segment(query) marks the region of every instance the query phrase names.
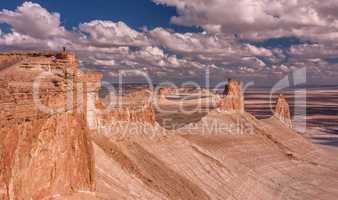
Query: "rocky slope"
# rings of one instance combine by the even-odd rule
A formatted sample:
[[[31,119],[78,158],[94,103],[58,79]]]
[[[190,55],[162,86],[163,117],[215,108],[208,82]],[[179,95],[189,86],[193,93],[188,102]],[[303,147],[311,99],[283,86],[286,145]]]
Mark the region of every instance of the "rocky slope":
[[[286,126],[283,121],[276,117],[263,121],[258,120],[250,114],[232,108],[232,112],[219,109],[209,113],[199,121],[191,123],[175,130],[166,130],[154,125],[144,127],[134,126],[130,123],[121,125],[130,128],[122,138],[120,134],[108,134],[100,131],[94,137],[96,157],[97,193],[100,198],[109,200],[113,196],[121,199],[261,199],[334,199],[338,192],[336,188],[338,184],[338,160],[334,158]],[[239,86],[232,90],[234,94],[239,94]],[[283,110],[289,109],[284,101]]]
[[[259,121],[247,113],[228,114],[224,113],[212,112],[199,122],[171,132],[166,130],[154,137],[148,136],[154,129],[148,127],[146,135],[123,138],[112,136],[96,135],[95,141],[97,180],[97,192],[105,199],[109,199],[113,196],[119,199],[270,199],[334,199],[338,191],[336,190],[338,182],[337,163],[324,152],[291,130],[286,130],[285,126],[277,120]],[[210,123],[214,123],[217,128],[210,130]]]

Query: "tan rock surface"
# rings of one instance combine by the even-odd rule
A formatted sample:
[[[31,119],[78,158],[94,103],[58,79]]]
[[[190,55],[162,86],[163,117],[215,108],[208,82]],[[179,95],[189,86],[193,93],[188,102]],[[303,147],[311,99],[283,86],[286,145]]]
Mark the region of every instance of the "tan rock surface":
[[[291,128],[292,128],[292,124],[291,117],[290,108],[288,103],[285,97],[281,94],[280,94],[277,99],[275,111],[275,117],[276,117],[281,120],[284,124]]]
[[[116,101],[116,105],[107,113],[103,114],[102,118],[109,121],[114,121],[131,122],[148,123],[154,125],[155,123],[155,111],[152,103],[153,95],[151,91],[147,90],[141,90],[136,92],[135,92],[122,96],[117,96],[112,100]]]
[[[54,196],[60,196],[69,195],[80,190],[93,191],[95,187],[94,165],[93,152],[85,119],[81,113],[71,113],[72,108],[66,108],[66,95],[69,90],[75,90],[72,84],[68,84],[64,77],[65,72],[64,67],[74,64],[66,58],[60,59],[52,58],[52,56],[40,55],[36,56],[24,55],[25,59],[3,69],[0,74],[0,78],[2,83],[0,99],[0,106],[1,110],[0,121],[0,183],[1,199],[13,199],[18,200],[27,199],[49,199]],[[33,98],[33,82],[42,73],[48,71],[52,73],[40,80],[39,94],[37,98],[45,105],[52,107],[63,107],[64,111],[57,113],[52,112],[46,113],[37,108]],[[9,60],[16,60],[17,55],[7,55]],[[50,66],[51,64],[56,71],[51,71]]]
[[[242,93],[240,84],[239,82],[235,80],[229,79],[228,81],[228,85],[226,85],[223,94],[224,95],[223,97],[220,101],[218,106],[220,110],[230,112],[243,112],[244,110],[244,98]]]

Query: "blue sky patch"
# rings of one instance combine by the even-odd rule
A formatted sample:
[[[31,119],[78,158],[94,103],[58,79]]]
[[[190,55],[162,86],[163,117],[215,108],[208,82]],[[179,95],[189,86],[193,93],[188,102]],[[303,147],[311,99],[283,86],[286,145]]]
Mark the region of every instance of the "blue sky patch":
[[[0,29],[2,33],[10,33],[11,32],[11,28],[8,24],[2,23],[0,23]]]
[[[311,44],[312,42],[304,40],[300,38],[296,37],[280,37],[278,38],[272,38],[260,41],[244,41],[244,43],[248,43],[256,46],[257,47],[262,47],[270,49],[273,48],[278,48],[287,49],[294,45]]]
[[[177,32],[201,32],[202,30],[197,27],[188,27],[178,26],[170,23],[170,18],[177,15],[176,8],[156,4],[149,0],[112,0],[114,1],[100,0],[93,1],[85,0],[74,0],[70,1],[62,0],[55,1],[45,0],[35,0],[34,3],[37,3],[51,12],[57,12],[61,14],[61,21],[66,28],[70,30],[74,27],[76,27],[81,23],[88,22],[92,20],[110,20],[115,22],[122,21],[132,28],[137,30],[141,30],[144,27],[151,29],[158,27],[168,28],[176,31]],[[25,1],[14,0],[6,1],[0,1],[0,9],[14,10]]]

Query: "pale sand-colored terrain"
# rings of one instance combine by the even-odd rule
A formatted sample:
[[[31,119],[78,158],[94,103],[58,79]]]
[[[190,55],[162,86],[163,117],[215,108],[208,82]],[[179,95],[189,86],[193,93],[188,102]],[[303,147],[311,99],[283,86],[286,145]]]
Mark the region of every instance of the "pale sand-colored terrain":
[[[129,137],[118,141],[112,137],[97,136],[95,147],[98,157],[96,157],[96,168],[99,178],[97,183],[103,196],[119,196],[119,198],[140,199],[290,199],[335,199],[338,193],[338,159],[312,143],[273,118],[260,121],[248,113],[240,114],[228,114],[211,111],[201,121],[173,131],[165,132],[162,136],[150,138],[146,136],[142,137]],[[238,125],[239,122],[244,125],[239,128],[219,129],[212,131],[206,130],[207,125],[215,123],[219,125]],[[251,125],[252,131],[247,130]],[[174,107],[175,102],[169,106]]]

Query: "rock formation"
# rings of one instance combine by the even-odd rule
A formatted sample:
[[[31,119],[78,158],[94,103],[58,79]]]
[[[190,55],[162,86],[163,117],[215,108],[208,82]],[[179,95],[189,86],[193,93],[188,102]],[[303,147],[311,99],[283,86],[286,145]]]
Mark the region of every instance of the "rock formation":
[[[242,93],[240,84],[239,82],[235,80],[230,79],[229,78],[228,83],[225,87],[223,94],[223,98],[220,101],[218,105],[218,107],[221,111],[234,112],[243,112],[244,110],[244,98]]]
[[[66,55],[61,58],[51,55],[40,54],[36,55],[26,54],[8,54],[6,62],[14,64],[2,69],[0,75],[0,148],[0,199],[46,199],[51,198],[55,195],[65,195],[75,193],[79,191],[94,191],[95,185],[93,151],[86,122],[81,113],[71,112],[78,108],[67,105],[67,94],[76,94],[75,83],[66,79],[65,74],[71,77],[78,76],[74,71],[78,64],[71,59],[74,55]],[[37,101],[41,104],[42,108],[37,108]],[[25,57],[19,62],[17,57]],[[44,71],[49,73],[44,75]],[[34,88],[35,83],[38,87]]]
[[[97,72],[88,72],[80,74],[80,79],[82,84],[79,84],[78,87],[79,93],[84,95],[79,95],[80,97],[82,96],[82,98],[76,100],[81,104],[84,106],[80,106],[81,112],[83,113],[84,117],[84,118],[87,122],[88,128],[93,129],[97,128],[97,113],[97,109],[100,109],[99,104],[100,106],[99,92],[101,85],[102,74]]]
[[[174,88],[168,87],[162,87],[158,89],[157,100],[161,102],[162,101],[168,100],[166,98],[166,96],[173,93],[174,92]]]
[[[0,70],[0,199],[9,200],[40,200],[49,199],[64,200],[133,199],[137,200],[156,199],[267,199],[336,199],[337,195],[338,162],[298,134],[286,127],[274,118],[258,120],[250,114],[243,112],[243,96],[238,82],[230,80],[219,108],[230,112],[210,112],[195,126],[187,126],[159,135],[154,139],[136,136],[120,139],[115,136],[124,129],[110,129],[110,135],[91,128],[87,119],[92,117],[94,124],[102,121],[108,126],[120,121],[131,132],[135,131],[129,124],[148,125],[152,128],[141,129],[143,134],[156,130],[155,113],[152,103],[152,92],[144,90],[120,96],[118,104],[106,113],[98,112],[104,107],[97,95],[102,75],[97,73],[84,73],[77,69],[77,63],[74,55],[67,53],[47,54],[16,54],[23,59],[12,61],[10,55],[6,55],[6,67]],[[285,98],[281,97],[277,101],[276,115],[290,120],[290,113]],[[49,72],[38,81],[39,94],[34,94],[34,83],[43,72]],[[46,111],[37,107],[37,101],[51,109]],[[170,106],[179,106],[174,102]]]
[[[280,94],[277,99],[276,104],[275,112],[274,116],[278,118],[280,120],[286,125],[291,128],[292,128],[292,124],[291,117],[290,108],[288,103],[284,95]]]
[[[139,105],[130,105],[125,107],[121,107],[113,110],[111,111],[110,115],[113,119],[117,121],[132,122],[148,123],[153,124],[155,123],[155,113],[153,108],[151,104],[143,104]]]
[[[102,116],[105,120],[109,120],[127,122],[148,123],[154,125],[155,123],[155,112],[153,104],[153,95],[151,91],[147,90],[141,90],[122,96],[116,96],[114,100],[116,101],[116,106],[112,108],[109,112],[107,112]]]

